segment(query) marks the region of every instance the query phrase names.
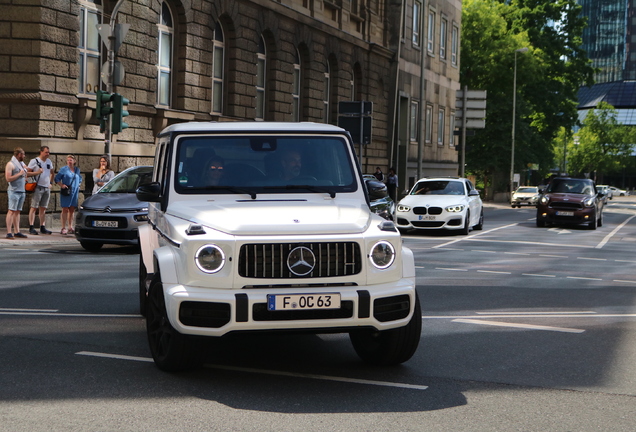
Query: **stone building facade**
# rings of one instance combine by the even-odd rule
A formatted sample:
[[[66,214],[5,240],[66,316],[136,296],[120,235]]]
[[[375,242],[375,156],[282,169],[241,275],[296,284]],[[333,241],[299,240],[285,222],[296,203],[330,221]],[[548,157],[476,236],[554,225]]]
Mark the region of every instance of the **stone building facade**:
[[[111,152],[113,169],[118,172],[130,166],[152,163],[156,134],[166,126],[182,121],[234,121],[238,120],[338,122],[338,101],[373,101],[373,130],[371,144],[359,149],[363,172],[373,172],[376,165],[387,171],[389,166],[396,166],[404,190],[419,175],[456,175],[457,159],[453,141],[454,90],[459,89],[459,30],[461,14],[461,0],[19,0],[0,0],[0,32],[0,166],[2,171],[16,146],[26,150],[27,161],[36,156],[41,145],[49,146],[57,168],[64,164],[66,154],[76,154],[83,173],[90,173],[106,149]],[[116,23],[130,26],[115,56],[125,73],[113,90],[130,100],[128,128],[117,134],[107,147],[95,116],[95,90],[107,88],[100,78],[107,51],[95,26],[107,24],[116,8]],[[6,182],[0,177],[0,214],[6,212]]]

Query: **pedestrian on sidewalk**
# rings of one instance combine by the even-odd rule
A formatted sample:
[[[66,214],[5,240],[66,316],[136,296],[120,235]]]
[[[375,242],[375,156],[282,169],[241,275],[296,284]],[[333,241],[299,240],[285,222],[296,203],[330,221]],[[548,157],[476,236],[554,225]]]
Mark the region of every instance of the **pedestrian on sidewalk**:
[[[93,169],[93,176],[94,186],[92,192],[94,194],[103,186],[107,183],[114,178],[115,174],[111,169],[109,159],[107,155],[100,156],[99,168]]]
[[[34,227],[35,223],[36,211],[38,212],[40,224],[40,233],[50,235],[51,231],[47,230],[45,225],[46,223],[45,214],[49,204],[51,187],[53,182],[54,174],[54,165],[50,158],[50,149],[47,145],[40,147],[39,156],[33,159],[29,162],[28,167],[35,171],[37,168],[42,169],[42,173],[38,176],[36,189],[33,194],[29,214],[29,225],[30,223],[29,233],[33,235],[39,235],[38,231]]]
[[[79,187],[82,181],[79,167],[76,166],[76,159],[74,155],[69,154],[66,159],[67,164],[59,170],[54,179],[55,183],[59,185],[61,189],[60,203],[62,207],[61,220],[62,227],[61,234],[74,234],[74,213],[75,209],[78,205]],[[69,192],[64,192],[65,189]]]
[[[7,190],[8,202],[8,209],[6,219],[7,234],[6,239],[23,238],[27,238],[27,236],[21,233],[19,229],[20,215],[25,199],[26,194],[25,185],[27,177],[38,175],[42,173],[42,170],[34,171],[24,164],[25,151],[18,147],[14,149],[14,154],[11,160],[5,165],[5,178],[8,184]]]

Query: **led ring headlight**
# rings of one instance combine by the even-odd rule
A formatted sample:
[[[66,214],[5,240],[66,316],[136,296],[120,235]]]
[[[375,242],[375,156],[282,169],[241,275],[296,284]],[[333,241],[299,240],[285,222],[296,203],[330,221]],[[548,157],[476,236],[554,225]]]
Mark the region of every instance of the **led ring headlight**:
[[[370,253],[369,257],[372,263],[376,268],[381,269],[385,269],[391,266],[395,259],[395,250],[392,244],[386,241],[380,241],[373,246]]]
[[[221,270],[225,262],[225,256],[221,248],[215,245],[207,244],[198,249],[195,255],[195,261],[198,268],[205,273],[215,273]]]

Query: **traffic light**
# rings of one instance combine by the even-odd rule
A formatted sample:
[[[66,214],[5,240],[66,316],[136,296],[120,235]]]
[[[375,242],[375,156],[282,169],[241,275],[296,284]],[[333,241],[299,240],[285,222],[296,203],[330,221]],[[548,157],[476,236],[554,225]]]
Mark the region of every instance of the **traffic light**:
[[[111,129],[112,133],[116,134],[129,127],[127,123],[123,122],[123,118],[129,115],[129,112],[125,109],[130,101],[119,94],[115,93],[113,96],[113,111],[112,124]]]
[[[106,121],[108,117],[113,111],[111,104],[115,95],[100,90],[96,90],[96,117],[100,123],[100,132],[104,133],[106,126]]]

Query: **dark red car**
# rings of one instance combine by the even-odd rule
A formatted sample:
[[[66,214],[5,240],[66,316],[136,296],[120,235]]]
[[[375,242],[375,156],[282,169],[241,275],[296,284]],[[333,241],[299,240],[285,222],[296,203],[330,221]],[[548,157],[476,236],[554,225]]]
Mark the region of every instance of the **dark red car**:
[[[537,202],[537,210],[536,223],[538,227],[544,227],[553,224],[587,224],[590,229],[594,230],[603,224],[603,210],[604,194],[597,191],[594,181],[587,179],[557,177],[552,179],[545,189],[540,191],[540,196]]]

